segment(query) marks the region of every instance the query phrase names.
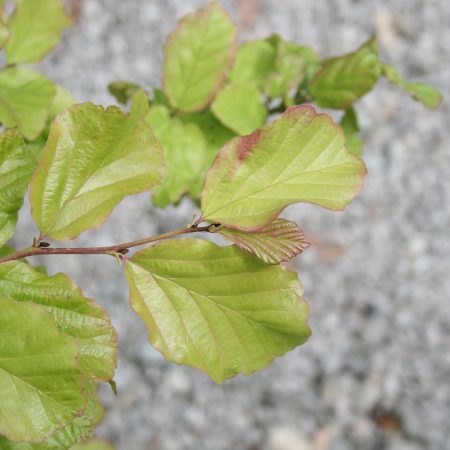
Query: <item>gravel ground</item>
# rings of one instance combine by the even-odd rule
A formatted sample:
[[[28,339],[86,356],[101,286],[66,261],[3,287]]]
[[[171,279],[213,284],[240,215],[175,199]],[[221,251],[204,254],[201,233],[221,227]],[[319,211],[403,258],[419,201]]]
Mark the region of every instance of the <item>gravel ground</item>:
[[[333,213],[306,204],[288,209],[285,215],[299,222],[314,245],[293,263],[301,276],[312,311],[313,337],[306,345],[284,356],[265,370],[248,378],[238,377],[220,387],[195,370],[169,364],[147,344],[145,328],[127,305],[127,288],[116,263],[107,258],[80,256],[46,259],[51,271],[66,270],[85,290],[107,308],[120,335],[120,351],[117,378],[119,393],[115,398],[107,386],[101,390],[108,414],[97,433],[112,440],[119,450],[307,450],[450,449],[450,239],[449,104],[445,102],[437,112],[429,112],[395,88],[383,82],[357,106],[366,141],[364,156],[369,172],[362,195],[343,213]],[[388,1],[328,0],[271,0],[223,1],[233,17],[245,24],[243,39],[263,37],[275,31],[294,41],[312,46],[326,56],[354,49],[375,30],[379,32],[384,59],[395,64],[405,76],[437,85],[447,97],[450,91],[450,3],[445,0],[392,0]],[[147,87],[159,85],[163,40],[181,16],[204,3],[192,0],[81,0],[79,19],[56,50],[40,67],[50,77],[70,89],[78,100],[91,100],[105,105],[113,102],[106,89],[107,82],[120,79],[133,80]],[[151,209],[147,194],[124,200],[102,229],[86,232],[76,242],[82,245],[111,243],[130,240],[183,225],[191,219],[194,208],[187,200],[179,207],[161,211]],[[19,246],[27,245],[35,229],[23,213],[14,243]]]

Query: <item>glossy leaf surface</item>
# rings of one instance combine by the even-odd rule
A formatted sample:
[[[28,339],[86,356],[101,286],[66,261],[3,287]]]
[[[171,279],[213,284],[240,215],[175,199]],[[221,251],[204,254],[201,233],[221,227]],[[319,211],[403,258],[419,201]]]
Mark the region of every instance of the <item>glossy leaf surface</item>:
[[[58,116],[51,125],[49,137],[43,152],[40,163],[33,177],[30,196],[32,207],[32,215],[42,234],[58,239],[67,239],[74,238],[86,229],[100,225],[116,205],[126,196],[151,189],[162,181],[164,170],[163,154],[161,145],[144,119],[147,108],[147,97],[143,94],[133,105],[130,113],[126,114],[117,107],[102,108],[89,103],[73,106]]]
[[[380,73],[380,64],[376,40],[372,38],[355,51],[346,55],[325,60],[321,69],[312,80],[309,86],[309,91],[313,96],[315,101],[319,106],[340,109],[347,109],[357,100],[372,89],[379,77]]]
[[[239,84],[235,85],[229,85],[222,89],[212,104],[211,108],[217,118],[226,126],[240,135],[248,134],[257,128],[262,127],[265,123],[268,115],[267,110],[263,103],[261,93],[258,88],[251,84]]]
[[[37,62],[43,57],[58,43],[62,31],[70,25],[71,21],[64,10],[63,4],[61,0],[16,0],[16,9],[9,22],[11,36],[6,46],[6,58],[8,64],[33,63]]]
[[[0,409],[0,433],[10,439],[16,441],[39,442],[63,426],[74,420],[86,408],[86,400],[83,396],[83,384],[77,362],[78,351],[73,339],[58,329],[51,314],[39,305],[17,302],[0,296],[0,328],[2,336],[0,343],[0,399],[2,407]]]
[[[97,380],[108,380],[113,378],[116,365],[117,337],[106,312],[92,300],[85,298],[79,288],[63,273],[51,276],[42,273],[32,266],[23,261],[13,261],[0,265],[0,295],[19,302],[31,302],[44,307],[53,317],[56,324],[60,330],[75,338],[79,349],[79,364],[81,373],[85,376]]]
[[[22,137],[17,129],[11,129],[0,134],[0,248],[12,235],[17,222],[18,212],[22,205],[25,194],[31,177],[36,166],[36,162],[31,151],[26,145]]]
[[[266,265],[254,257],[247,255],[235,246],[220,247],[213,243],[197,239],[179,239],[171,241],[166,241],[137,253],[126,264],[126,271],[130,286],[131,305],[148,326],[150,342],[168,359],[177,363],[190,365],[206,372],[218,383],[239,373],[247,375],[264,367],[274,359],[306,341],[310,333],[307,323],[308,307],[302,299],[302,288],[295,273],[288,271],[281,266]]]
[[[0,71],[0,122],[7,128],[18,127],[24,136],[30,140],[35,139],[44,128],[47,120],[52,103],[56,93],[56,89],[53,83],[36,72],[29,69],[12,67]]]
[[[388,64],[382,64],[382,71],[389,81],[398,86],[407,92],[416,100],[422,103],[426,107],[430,109],[436,109],[443,99],[443,95],[436,89],[424,83],[415,83],[409,82],[402,78],[396,69],[392,66]]]
[[[164,57],[163,76],[164,90],[172,106],[181,111],[190,112],[202,110],[210,103],[225,80],[228,71],[232,64],[236,45],[236,39],[237,31],[231,19],[217,1],[208,4],[205,8],[184,17],[180,22],[178,28],[169,35],[164,48]]]
[[[306,239],[301,229],[294,222],[283,219],[277,219],[257,232],[249,232],[224,228],[220,229],[220,233],[236,244],[240,248],[246,252],[257,257],[267,264],[276,264],[290,260],[307,248],[310,244]]]
[[[235,138],[223,147],[207,174],[201,200],[202,218],[209,221],[223,224],[229,227],[252,231],[260,229],[273,221],[284,208],[290,204],[304,201],[314,203],[330,209],[343,209],[353,198],[361,187],[362,179],[366,172],[363,162],[350,154],[346,148],[343,132],[325,114],[317,114],[313,108],[308,106],[291,107],[275,121],[248,136]]]
[[[163,106],[156,106],[151,108],[147,116],[147,121],[150,125],[163,146],[167,170],[166,175],[161,185],[155,188],[152,197],[153,204],[162,208],[178,201],[190,188],[202,171],[207,154],[206,141],[201,131],[197,125],[183,123],[180,119],[170,117],[169,111]]]

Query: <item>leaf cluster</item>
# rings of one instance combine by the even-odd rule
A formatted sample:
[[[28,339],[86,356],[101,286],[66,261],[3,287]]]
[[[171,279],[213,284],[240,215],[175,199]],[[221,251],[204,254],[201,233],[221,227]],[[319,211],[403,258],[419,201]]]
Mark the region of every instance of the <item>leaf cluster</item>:
[[[441,96],[432,87],[404,81],[393,67],[380,61],[375,38],[348,55],[322,60],[313,50],[282,39],[279,35],[238,45],[236,26],[217,1],[183,18],[164,44],[163,89],[154,89],[149,97],[141,87],[129,82],[117,82],[108,86],[119,102],[130,106],[127,112],[114,105],[106,108],[88,103],[77,105],[66,90],[24,65],[39,61],[54,47],[70,21],[60,0],[17,0],[14,12],[7,16],[0,1],[0,48],[4,48],[7,65],[0,72],[0,122],[5,130],[0,135],[0,411],[0,448],[11,450],[94,449],[108,449],[109,445],[99,440],[87,441],[103,413],[96,394],[97,383],[109,382],[115,390],[114,377],[118,339],[106,311],[86,296],[65,274],[48,275],[44,268],[31,266],[24,256],[76,253],[111,255],[123,263],[130,290],[130,304],[147,326],[150,341],[168,360],[200,369],[219,383],[238,374],[248,375],[305,342],[309,338],[308,308],[298,276],[283,265],[310,246],[298,225],[279,216],[290,203],[309,202],[333,210],[344,209],[360,190],[366,170],[360,156],[362,146],[354,103],[372,89],[380,76],[386,76],[428,107],[437,107]],[[74,239],[88,229],[100,226],[119,202],[127,196],[152,190],[153,205],[160,207],[178,203],[186,194],[200,204],[200,217],[181,230],[108,247],[73,248],[55,247],[53,242]],[[31,214],[40,232],[30,247],[18,252],[6,246],[16,227],[18,213],[28,190],[32,209]],[[233,245],[223,246],[205,239],[172,237],[201,232],[219,234]],[[341,126],[306,103],[315,102],[318,106],[343,110]],[[145,248],[129,257],[130,249],[144,244]]]

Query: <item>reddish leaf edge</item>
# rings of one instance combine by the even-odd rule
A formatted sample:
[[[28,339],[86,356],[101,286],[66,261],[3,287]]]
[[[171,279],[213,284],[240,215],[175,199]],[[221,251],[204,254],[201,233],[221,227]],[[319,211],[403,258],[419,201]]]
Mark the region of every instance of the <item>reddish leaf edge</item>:
[[[298,111],[305,110],[313,113],[315,117],[325,121],[335,128],[344,140],[346,149],[349,155],[354,159],[359,161],[361,167],[360,174],[360,182],[352,192],[352,197],[350,201],[345,204],[342,208],[335,208],[323,207],[331,211],[343,211],[354,199],[362,190],[364,185],[364,179],[368,172],[364,161],[360,158],[355,156],[350,153],[343,129],[340,125],[334,122],[330,115],[323,113],[317,113],[316,109],[311,104],[293,105],[285,110],[276,120],[285,115],[291,114]],[[200,202],[203,202],[203,194],[207,181],[215,174],[211,174],[211,169],[223,156],[227,152],[227,147],[233,140],[248,139],[252,139],[252,136],[261,134],[262,130],[273,122],[271,122],[264,127],[260,128],[245,136],[237,136],[227,143],[220,149],[205,175]],[[267,221],[263,225],[254,227],[242,227],[231,224],[218,224],[230,229],[251,232],[259,232],[270,224],[290,205],[298,203],[306,203],[324,207],[314,202],[307,201],[288,203],[285,207],[281,208],[273,213]],[[203,213],[195,223],[195,226],[205,221],[211,222],[211,220],[203,218]]]

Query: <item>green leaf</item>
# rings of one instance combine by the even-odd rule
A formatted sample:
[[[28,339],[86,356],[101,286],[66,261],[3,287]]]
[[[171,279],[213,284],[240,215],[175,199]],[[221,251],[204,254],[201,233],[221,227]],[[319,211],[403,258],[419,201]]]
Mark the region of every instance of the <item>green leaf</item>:
[[[319,70],[309,85],[309,90],[318,106],[339,109],[348,109],[356,101],[372,89],[376,83],[380,75],[380,64],[376,40],[372,38],[355,51],[346,55],[325,60],[321,70]]]
[[[309,106],[296,106],[289,109],[275,121],[250,135],[236,138],[223,147],[207,174],[202,194],[201,204],[204,220],[223,224],[229,227],[251,231],[258,230],[273,221],[288,204],[305,201],[317,204],[330,209],[343,209],[353,198],[361,187],[362,179],[366,172],[363,162],[349,153],[345,146],[345,139],[341,128],[335,125],[326,114],[318,114]]]
[[[440,104],[443,99],[443,95],[433,87],[423,83],[414,83],[404,80],[393,66],[389,64],[383,63],[381,66],[382,74],[387,77],[390,82],[398,86],[407,92],[416,100],[422,103],[426,107],[430,109],[436,109]]]
[[[79,444],[75,446],[70,450],[114,450],[114,447],[108,442],[104,440],[96,438],[97,439],[92,439],[86,442]]]
[[[52,121],[56,115],[65,110],[76,103],[76,102],[72,96],[69,91],[60,85],[55,85],[56,89],[56,94],[53,100],[50,109],[49,116]]]
[[[307,248],[310,244],[306,239],[301,229],[294,222],[283,219],[277,219],[257,232],[249,232],[225,228],[221,228],[220,233],[229,239],[244,251],[257,257],[267,264],[276,264],[290,260]]]
[[[141,89],[139,85],[129,82],[119,81],[121,82],[113,82],[108,85],[108,89],[110,93],[114,96],[119,103],[126,105],[130,102],[134,94]]]
[[[139,252],[126,262],[126,272],[130,287],[131,305],[148,326],[150,341],[166,358],[179,364],[187,364],[207,372],[217,383],[241,373],[248,375],[264,367],[274,359],[306,341],[311,332],[307,324],[308,306],[302,299],[302,288],[295,273],[288,271],[281,266],[266,265],[256,258],[247,255],[234,246],[220,247],[213,243],[197,239],[178,239],[166,241]]]
[[[51,314],[35,304],[15,302],[0,296],[0,328],[2,336],[0,343],[0,397],[2,405],[0,412],[0,434],[14,441],[39,442],[80,415],[86,406],[86,399],[83,394],[84,389],[77,362],[78,351],[73,339],[58,329]]]
[[[148,190],[161,182],[164,171],[162,148],[149,126],[144,120],[147,98],[142,94],[137,101],[133,103],[130,114],[126,114],[117,107],[104,108],[88,103],[73,106],[58,116],[51,125],[49,137],[43,152],[40,163],[32,179],[30,195],[33,217],[42,234],[61,240],[73,238],[89,228],[99,226],[117,204],[126,196]]]
[[[31,302],[44,307],[53,317],[56,324],[61,331],[75,338],[80,351],[79,360],[80,371],[83,375],[97,381],[106,380],[113,378],[116,365],[117,337],[105,310],[98,305],[92,300],[84,297],[81,291],[63,272],[53,276],[48,276],[25,262],[17,261],[0,264],[0,295],[19,302]]]
[[[206,172],[216,156],[218,152],[223,145],[231,140],[236,134],[228,128],[225,127],[213,114],[210,110],[199,113],[191,114],[181,116],[180,119],[185,123],[191,123],[197,125],[202,132],[206,140],[207,148],[206,158],[201,172],[190,188],[189,195],[196,200],[200,199],[200,196]]]
[[[93,429],[96,424],[97,412],[101,406],[95,391],[96,387],[95,383],[89,383],[86,390],[89,394],[86,409],[81,416],[76,418],[69,424],[59,429],[43,442],[34,444],[26,442],[19,443],[10,441],[0,435],[0,448],[3,450],[69,450],[72,446],[89,438],[92,434]]]
[[[202,171],[207,152],[206,141],[201,131],[197,125],[193,124],[185,124],[179,119],[170,117],[169,111],[163,106],[158,105],[151,108],[147,116],[147,120],[164,148],[164,153],[167,166],[167,172],[162,184],[155,189],[152,197],[153,205],[163,208],[172,203],[176,203],[190,188]]]
[[[0,247],[12,236],[18,219],[18,212],[22,206],[24,197],[31,177],[36,166],[36,162],[32,154],[17,129],[11,129],[0,134]]]
[[[172,106],[178,110],[188,112],[203,110],[213,99],[225,80],[227,72],[232,63],[236,45],[237,30],[230,18],[217,1],[208,4],[205,8],[184,17],[180,22],[178,28],[169,35],[164,48],[164,57],[163,76],[164,90]]]
[[[49,112],[56,93],[56,89],[53,83],[36,72],[25,68],[7,68],[0,72],[0,121],[4,127],[9,128],[17,127],[27,139],[32,140],[36,138],[45,127]]]
[[[16,0],[16,10],[9,20],[9,24],[11,36],[6,46],[6,59],[8,64],[34,63],[40,61],[57,44],[64,29],[68,27],[71,23],[71,19],[66,14],[61,0]]]
[[[262,95],[258,88],[251,84],[241,84],[237,85],[229,85],[221,90],[213,103],[211,108],[217,118],[226,126],[241,135],[249,134],[254,130],[263,126],[266,122],[268,113],[266,108],[262,100]]]
[[[2,16],[2,9],[1,11],[2,6],[0,4],[0,50],[2,49],[7,42],[10,36],[9,29]]]
[[[164,93],[161,89],[153,89],[152,93],[153,97],[151,101],[151,106],[160,105],[167,107],[168,109],[172,109]]]
[[[271,43],[266,40],[260,40],[246,43],[239,47],[236,57],[235,65],[229,75],[229,79],[232,84],[249,83],[253,84],[262,90],[269,73],[273,70],[276,51],[275,47]]]
[[[305,57],[305,51],[311,52],[311,50],[279,39],[277,39],[275,66],[273,71],[269,76],[266,82],[265,90],[271,98],[283,97],[287,105],[292,106],[292,100],[296,93],[301,82],[305,78],[307,71],[307,60]]]
[[[355,156],[360,156],[362,152],[363,143],[363,139],[359,135],[360,130],[356,113],[355,109],[352,107],[346,110],[341,120],[340,124],[344,132],[347,143],[348,148],[351,154]]]

